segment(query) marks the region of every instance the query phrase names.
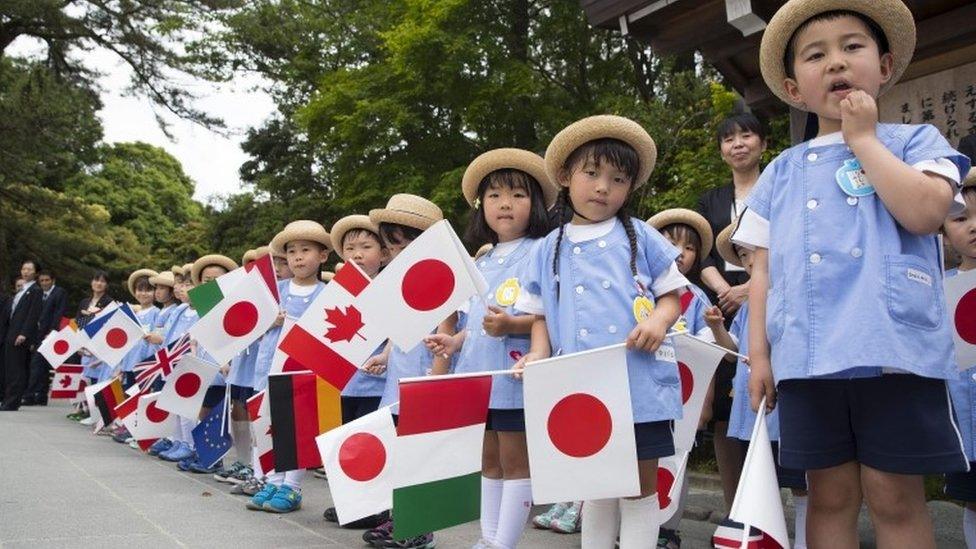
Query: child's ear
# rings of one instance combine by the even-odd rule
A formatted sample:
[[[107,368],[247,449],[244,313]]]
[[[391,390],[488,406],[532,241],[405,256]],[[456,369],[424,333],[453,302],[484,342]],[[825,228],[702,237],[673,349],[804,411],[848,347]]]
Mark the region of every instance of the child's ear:
[[[786,78],[783,83],[784,89],[788,97],[795,103],[801,104],[804,102],[797,83],[795,79],[791,78]]]
[[[390,249],[385,246],[381,248],[381,265],[385,266],[390,260]]]
[[[330,254],[330,250],[326,248],[322,248],[324,249],[320,250],[319,257],[319,263],[322,264],[326,262]]]
[[[882,79],[882,84],[889,82],[893,73],[893,55],[889,52],[880,56],[880,71]]]
[[[563,187],[569,187],[572,173],[569,169],[561,168],[557,175],[558,184]]]

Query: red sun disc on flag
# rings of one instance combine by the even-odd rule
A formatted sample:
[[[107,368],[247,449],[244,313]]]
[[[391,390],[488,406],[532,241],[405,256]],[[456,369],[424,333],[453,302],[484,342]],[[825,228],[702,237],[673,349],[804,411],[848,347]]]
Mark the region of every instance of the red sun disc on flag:
[[[149,403],[146,409],[146,418],[151,422],[155,423],[159,423],[167,419],[169,412],[161,409],[156,406],[156,401]]]
[[[251,332],[257,324],[258,320],[258,311],[256,307],[253,303],[246,301],[241,301],[228,308],[224,315],[223,322],[223,327],[226,333],[233,337],[241,337]]]
[[[548,434],[554,445],[559,451],[572,457],[583,458],[591,456],[602,450],[609,440],[612,432],[612,419],[606,406],[597,398],[591,395],[582,393],[575,393],[562,398],[550,411],[547,423]]]
[[[684,363],[679,361],[678,365],[681,387],[682,404],[687,403],[694,389],[694,375],[688,366]]]
[[[675,478],[672,472],[666,468],[662,467],[658,467],[657,472],[657,490],[660,509],[665,509],[670,505],[671,501],[670,494]]]
[[[680,298],[680,308],[682,313],[685,313],[695,296],[691,291],[686,291]]]
[[[68,342],[62,339],[59,339],[54,343],[53,348],[54,352],[59,355],[63,355],[68,351],[70,347]]]
[[[105,340],[108,346],[114,349],[119,349],[125,346],[128,340],[128,334],[121,328],[116,327],[111,329],[106,333]]]
[[[954,319],[956,330],[960,337],[965,341],[970,344],[976,345],[976,289],[971,289],[959,301],[954,314]]]
[[[346,439],[340,446],[338,454],[338,461],[341,469],[351,479],[362,482],[374,479],[383,471],[386,463],[386,452],[382,441],[374,435],[367,433],[356,433]]]
[[[192,372],[188,372],[179,376],[175,381],[174,388],[178,396],[185,398],[189,398],[198,392],[202,383],[200,376]]]
[[[434,259],[426,259],[418,262],[409,268],[403,278],[401,285],[401,291],[403,298],[407,305],[416,310],[423,311],[431,311],[443,305],[452,294],[455,286],[455,280],[454,275],[450,267],[442,261]]]

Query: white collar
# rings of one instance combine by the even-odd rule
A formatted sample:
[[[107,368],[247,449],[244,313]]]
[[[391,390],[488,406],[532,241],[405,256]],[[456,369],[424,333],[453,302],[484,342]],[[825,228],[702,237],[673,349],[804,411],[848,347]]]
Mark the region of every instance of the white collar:
[[[571,242],[576,243],[595,239],[604,236],[612,231],[618,221],[615,216],[601,222],[583,225],[578,225],[570,223],[565,227],[565,235]]]
[[[494,246],[491,251],[493,257],[503,258],[508,256],[517,249],[520,244],[525,240],[525,237],[520,238],[503,243],[499,243]]]
[[[817,137],[809,141],[808,146],[810,148],[817,147],[821,147],[833,145],[844,144],[844,139],[841,131],[837,131],[832,133]]]

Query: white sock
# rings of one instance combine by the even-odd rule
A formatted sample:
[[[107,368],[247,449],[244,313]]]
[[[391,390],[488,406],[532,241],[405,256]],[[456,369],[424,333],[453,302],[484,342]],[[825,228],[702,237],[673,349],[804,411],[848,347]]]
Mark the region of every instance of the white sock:
[[[285,480],[285,473],[278,472],[268,473],[266,480],[267,484],[272,484],[279,487],[282,486]]]
[[[504,480],[503,485],[497,527],[497,531],[493,538],[494,545],[506,549],[515,549],[524,530],[532,506],[531,483],[530,479]]]
[[[659,502],[656,492],[646,497],[638,499],[619,499],[620,515],[620,549],[647,549],[656,547],[659,533]]]
[[[794,495],[793,498],[795,514],[795,539],[793,547],[796,549],[806,549],[806,523],[808,496],[798,496]]]
[[[195,445],[193,440],[192,433],[193,428],[197,425],[197,421],[189,418],[181,417],[180,422],[182,441],[188,445],[191,449],[195,449]]]
[[[620,521],[620,509],[617,499],[589,500],[584,502],[582,512],[582,549],[614,549]],[[654,541],[656,545],[656,536]]]
[[[284,473],[283,485],[287,486],[296,491],[301,491],[301,486],[306,474],[306,470],[302,469],[300,470],[288,471]]]
[[[503,479],[493,479],[481,476],[481,516],[480,520],[481,528],[481,535],[483,540],[490,540],[494,538],[497,530],[503,489]]]
[[[250,422],[246,421],[232,421],[231,426],[233,442],[233,446],[237,455],[237,461],[245,464],[249,464],[251,444]]]
[[[976,549],[976,512],[967,508],[964,509],[963,524],[964,538],[968,549]]]
[[[255,478],[260,479],[264,476],[264,471],[262,470],[257,448],[252,446],[252,466]]]
[[[680,522],[682,518],[685,507],[687,503],[687,498],[690,486],[687,477],[683,481],[675,512],[661,527],[670,530],[675,531],[679,530]]]

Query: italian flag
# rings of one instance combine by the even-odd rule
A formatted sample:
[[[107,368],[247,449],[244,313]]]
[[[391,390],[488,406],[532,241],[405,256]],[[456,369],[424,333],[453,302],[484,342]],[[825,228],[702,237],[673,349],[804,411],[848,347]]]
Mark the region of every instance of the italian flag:
[[[400,411],[395,448],[393,494],[394,538],[400,540],[475,520],[480,517],[481,453],[491,387],[491,376],[419,378],[415,381],[400,380]]]

